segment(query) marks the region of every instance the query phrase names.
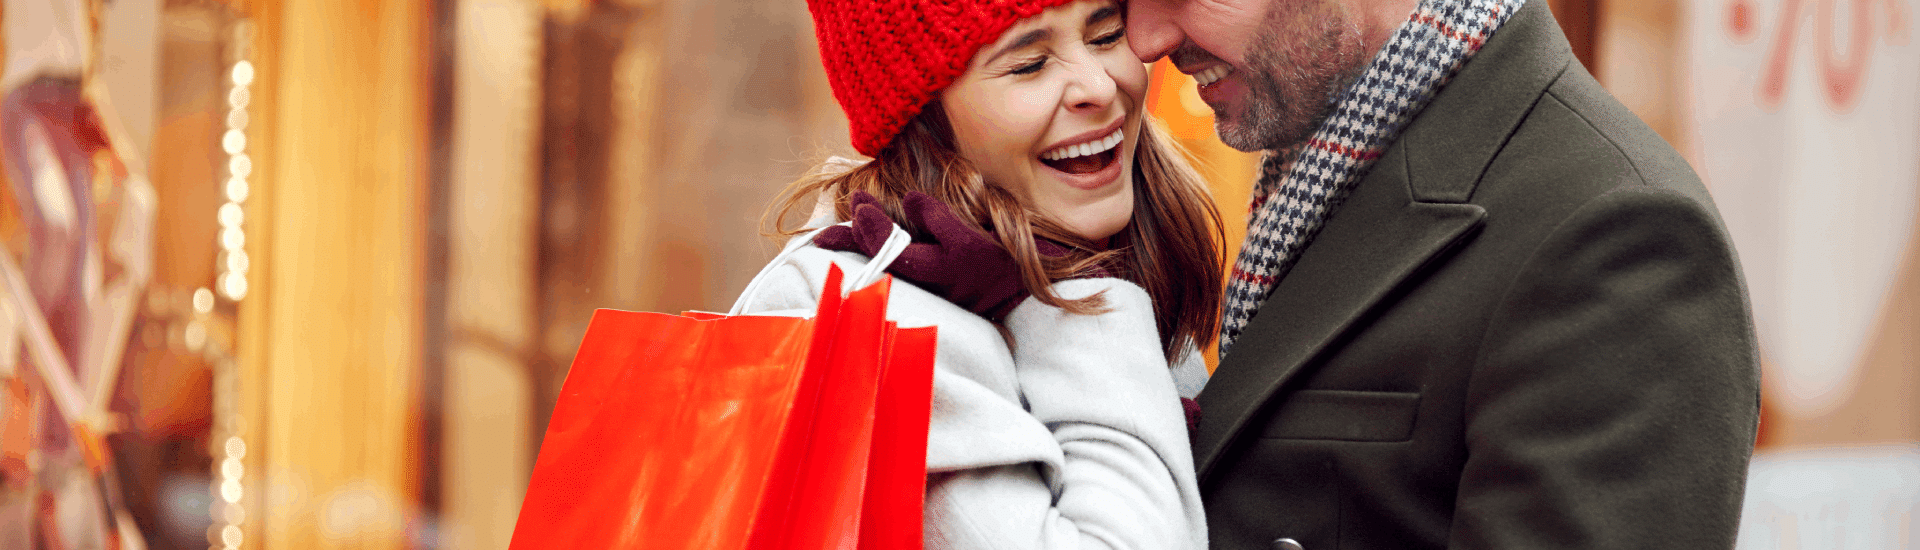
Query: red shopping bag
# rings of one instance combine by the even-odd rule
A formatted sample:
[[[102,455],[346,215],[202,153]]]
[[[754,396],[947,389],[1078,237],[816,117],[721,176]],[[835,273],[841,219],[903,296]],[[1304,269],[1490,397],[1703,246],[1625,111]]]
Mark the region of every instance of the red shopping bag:
[[[930,409],[935,329],[901,329],[885,319],[890,279],[839,297],[841,273],[831,269],[814,319],[703,314],[673,315],[597,310],[569,373],[540,451],[510,547],[516,550],[547,548],[776,549],[919,548],[926,440]]]

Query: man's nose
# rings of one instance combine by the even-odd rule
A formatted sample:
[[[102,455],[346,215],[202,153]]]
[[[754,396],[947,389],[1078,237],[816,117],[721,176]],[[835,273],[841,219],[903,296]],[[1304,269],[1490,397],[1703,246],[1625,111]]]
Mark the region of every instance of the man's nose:
[[[1142,62],[1151,63],[1165,56],[1185,40],[1184,34],[1172,17],[1173,7],[1168,0],[1133,0],[1128,3],[1127,28],[1129,46]]]

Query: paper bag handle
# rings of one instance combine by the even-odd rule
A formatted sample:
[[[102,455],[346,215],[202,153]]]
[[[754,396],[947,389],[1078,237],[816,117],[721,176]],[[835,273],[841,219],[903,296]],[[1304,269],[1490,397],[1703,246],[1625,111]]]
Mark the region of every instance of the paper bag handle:
[[[887,268],[911,243],[911,237],[899,224],[894,224],[889,236],[882,246],[864,267],[846,280],[846,287],[838,291],[843,292],[866,287],[879,280]],[[772,271],[785,262],[789,256],[827,228],[821,228],[791,241],[753,278],[729,311],[728,316],[742,315],[746,307],[757,294]]]

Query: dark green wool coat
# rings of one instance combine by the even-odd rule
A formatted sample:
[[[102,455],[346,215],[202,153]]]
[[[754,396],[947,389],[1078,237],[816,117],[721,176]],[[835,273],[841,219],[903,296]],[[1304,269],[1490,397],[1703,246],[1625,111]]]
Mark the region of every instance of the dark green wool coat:
[[[1214,548],[1275,548],[1275,539],[1291,538],[1307,550],[1458,548],[1732,548],[1758,416],[1758,359],[1748,302],[1730,239],[1704,186],[1677,152],[1607,93],[1577,62],[1542,0],[1532,0],[1503,26],[1391,145],[1273,291],[1198,399],[1205,414],[1195,433],[1195,455]]]

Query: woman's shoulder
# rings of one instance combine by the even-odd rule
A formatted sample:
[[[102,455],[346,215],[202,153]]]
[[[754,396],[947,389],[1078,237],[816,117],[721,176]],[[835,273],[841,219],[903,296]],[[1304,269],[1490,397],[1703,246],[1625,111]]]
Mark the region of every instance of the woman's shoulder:
[[[854,254],[824,250],[807,243],[790,243],[791,250],[785,250],[762,269],[739,298],[740,304],[736,309],[744,313],[758,313],[799,309],[814,310],[823,291],[830,266],[838,265],[843,273],[852,273],[865,265],[864,258]]]
[[[870,260],[865,256],[851,252],[822,249],[809,242],[793,242],[761,272],[739,298],[744,303],[743,314],[800,308],[813,309],[824,291],[830,268],[837,266],[845,279],[867,267]],[[906,327],[977,323],[992,331],[991,325],[978,316],[904,280],[894,279],[891,283],[888,317]],[[795,239],[807,239],[811,235],[801,235]]]
[[[1010,349],[999,328],[983,318],[907,281],[895,278],[890,284],[887,318],[904,327],[935,327],[937,331],[937,364],[942,369],[978,383],[1004,398],[1018,403],[1018,390]],[[869,259],[859,254],[821,249],[808,242],[793,243],[760,274],[741,298],[744,303],[741,313],[812,316],[824,289],[830,266],[838,266],[843,274],[855,273],[867,266]]]
[[[1037,461],[1058,465],[1059,452],[1044,428],[1022,409],[1019,385],[1010,349],[999,330],[988,321],[906,281],[895,279],[890,284],[887,318],[904,327],[936,327],[934,409],[929,436],[928,467],[934,471],[961,470],[995,465]],[[867,266],[868,258],[859,254],[821,249],[808,243],[794,243],[758,275],[743,297],[743,314],[813,316],[832,266],[838,266],[844,275],[854,273]]]

